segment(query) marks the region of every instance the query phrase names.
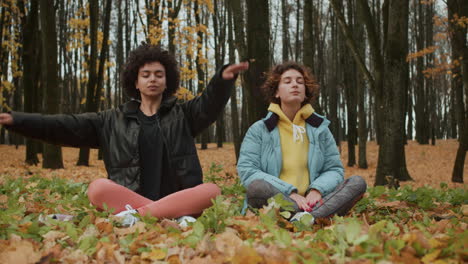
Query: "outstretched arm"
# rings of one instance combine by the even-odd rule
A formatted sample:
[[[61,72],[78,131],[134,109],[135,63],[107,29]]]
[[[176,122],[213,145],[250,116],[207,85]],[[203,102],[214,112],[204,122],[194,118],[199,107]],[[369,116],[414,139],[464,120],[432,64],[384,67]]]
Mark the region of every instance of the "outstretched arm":
[[[222,78],[225,80],[230,80],[235,79],[235,78],[239,73],[248,69],[249,67],[249,63],[247,62],[240,62],[242,63],[233,64],[226,67],[222,73]]]
[[[219,70],[211,80],[206,88],[201,95],[183,104],[183,108],[191,129],[192,136],[196,136],[207,127],[216,120],[218,116],[222,111],[229,99],[231,94],[231,90],[234,86],[235,80],[240,72],[247,70],[249,66],[247,61],[241,63],[225,66]]]
[[[99,147],[99,131],[102,125],[101,118],[98,113],[87,113],[75,115],[65,115],[61,114],[53,115],[45,115],[34,113],[29,113],[14,112],[10,113],[0,113],[0,125],[4,125],[8,130],[31,138],[44,141],[51,144],[66,146],[81,147],[88,147],[95,148]]]

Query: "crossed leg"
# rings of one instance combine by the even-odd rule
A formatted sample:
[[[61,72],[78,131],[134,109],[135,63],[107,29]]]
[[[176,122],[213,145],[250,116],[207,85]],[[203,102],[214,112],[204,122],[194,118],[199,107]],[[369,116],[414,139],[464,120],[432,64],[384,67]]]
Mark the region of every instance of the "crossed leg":
[[[339,185],[333,192],[324,197],[319,204],[312,209],[311,214],[316,218],[323,218],[330,217],[336,214],[340,216],[346,215],[352,208],[362,197],[366,191],[367,187],[365,180],[359,176],[352,176]],[[254,180],[247,188],[247,199],[250,206],[254,208],[260,208],[268,203],[267,200],[271,197],[282,192],[264,180]],[[283,198],[286,200],[291,201],[296,212],[299,211],[297,204],[290,198],[283,194]]]
[[[114,208],[114,213],[118,213],[125,210],[125,205],[129,204],[138,211],[140,215],[145,215],[149,214],[155,217],[162,218],[176,218],[187,215],[200,215],[204,210],[212,205],[211,199],[221,194],[220,188],[216,185],[212,183],[207,183],[201,184],[192,188],[182,190],[171,194],[157,201],[153,201],[140,195],[137,193],[108,179],[97,179],[90,183],[87,194],[90,201],[93,205],[100,209],[104,209],[104,202],[108,209]]]

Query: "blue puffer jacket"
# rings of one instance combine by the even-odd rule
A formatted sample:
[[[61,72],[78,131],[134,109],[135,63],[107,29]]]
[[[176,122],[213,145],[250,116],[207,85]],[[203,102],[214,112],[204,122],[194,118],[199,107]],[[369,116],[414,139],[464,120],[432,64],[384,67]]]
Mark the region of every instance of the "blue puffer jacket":
[[[283,181],[279,178],[282,167],[282,156],[279,129],[277,125],[279,118],[277,114],[270,112],[263,120],[259,120],[250,127],[244,138],[241,148],[237,168],[242,184],[246,187],[253,181],[259,179],[265,180],[277,188],[286,195],[289,196],[293,190],[297,190],[296,187]],[[344,175],[344,170],[335,141],[328,127],[330,122],[322,116],[314,113],[306,119],[306,130],[310,145],[308,153],[309,183],[308,190],[315,189],[319,191],[323,197],[331,192],[343,181]]]

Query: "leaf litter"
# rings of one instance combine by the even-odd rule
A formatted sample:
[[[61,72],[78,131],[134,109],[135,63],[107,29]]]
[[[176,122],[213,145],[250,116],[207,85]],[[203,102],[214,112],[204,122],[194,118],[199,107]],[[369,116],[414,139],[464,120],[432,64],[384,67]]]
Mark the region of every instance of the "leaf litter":
[[[99,212],[92,207],[86,197],[87,184],[94,179],[106,177],[102,161],[97,160],[97,151],[91,151],[90,167],[74,166],[78,153],[77,149],[63,148],[65,169],[52,171],[24,164],[24,148],[15,149],[9,146],[0,146],[0,155],[4,165],[0,170],[0,263],[165,263],[406,263],[460,263],[468,261],[468,197],[466,185],[449,183],[452,163],[447,159],[454,159],[457,146],[456,142],[438,141],[439,146],[418,146],[410,142],[407,148],[407,161],[409,171],[415,182],[405,183],[397,190],[380,187],[369,188],[365,196],[346,217],[335,217],[331,219],[317,219],[313,226],[298,222],[290,223],[282,217],[281,201],[275,206],[240,214],[243,203],[243,189],[239,183],[235,169],[232,145],[227,144],[222,150],[210,144],[208,150],[199,151],[206,180],[222,185],[224,195],[214,200],[214,205],[203,213],[194,224],[185,229],[180,228],[174,220],[145,217],[133,227],[122,228],[115,222],[109,212]],[[346,168],[347,175],[360,174],[372,185],[372,175],[375,171],[374,146],[370,143],[368,147],[370,169]],[[51,219],[43,222],[38,221],[39,216],[55,213],[75,215],[71,221],[63,222]],[[346,162],[345,145],[343,145],[342,162]]]

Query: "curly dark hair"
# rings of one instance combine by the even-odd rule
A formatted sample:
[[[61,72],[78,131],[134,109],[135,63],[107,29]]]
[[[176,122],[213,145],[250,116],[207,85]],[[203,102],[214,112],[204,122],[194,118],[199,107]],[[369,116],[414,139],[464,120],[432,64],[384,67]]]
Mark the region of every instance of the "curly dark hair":
[[[130,98],[141,99],[140,92],[136,89],[135,84],[138,77],[139,69],[147,63],[158,62],[164,66],[166,74],[166,83],[167,87],[163,93],[163,99],[174,94],[179,88],[180,77],[178,64],[174,56],[167,51],[162,49],[160,46],[151,45],[144,43],[131,51],[125,64],[121,76],[123,89]]]
[[[307,67],[292,61],[289,61],[284,63],[276,65],[267,73],[266,80],[262,86],[261,90],[265,96],[265,100],[270,103],[275,103],[280,104],[280,99],[275,97],[276,95],[280,80],[283,73],[291,69],[296,70],[303,75],[304,79],[305,89],[305,99],[302,105],[309,103],[313,103],[318,96],[319,92],[319,86],[315,78],[312,74]]]

